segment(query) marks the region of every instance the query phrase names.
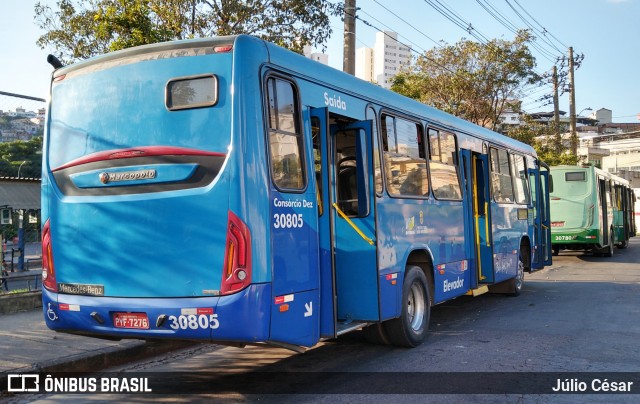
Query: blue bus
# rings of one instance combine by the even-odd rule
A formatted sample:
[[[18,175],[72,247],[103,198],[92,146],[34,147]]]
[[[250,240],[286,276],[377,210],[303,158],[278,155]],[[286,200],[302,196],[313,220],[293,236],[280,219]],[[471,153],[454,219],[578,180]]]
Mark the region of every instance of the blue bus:
[[[371,339],[400,346],[416,346],[425,339],[432,306],[463,295],[476,295],[490,290],[516,295],[522,290],[524,272],[540,269],[551,262],[548,202],[548,169],[529,146],[355,78],[252,36],[235,36],[161,43],[118,51],[54,70],[43,151],[42,199],[43,233],[43,310],[47,325],[53,330],[106,338],[189,339],[238,344],[266,344],[298,349],[362,328]]]

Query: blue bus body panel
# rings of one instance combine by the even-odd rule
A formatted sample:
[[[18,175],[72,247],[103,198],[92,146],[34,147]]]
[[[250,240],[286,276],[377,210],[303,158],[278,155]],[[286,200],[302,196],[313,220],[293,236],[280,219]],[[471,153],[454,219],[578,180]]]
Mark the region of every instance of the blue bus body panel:
[[[416,250],[425,250],[430,254],[433,261],[435,294],[434,299],[436,303],[465,294],[470,288],[470,274],[468,261],[465,255],[464,220],[462,202],[455,201],[415,200],[390,198],[384,203],[378,203],[378,236],[380,272],[381,276],[398,272],[399,282],[404,276],[404,265],[410,252]],[[398,308],[401,295],[398,291]]]
[[[49,328],[60,331],[79,330],[90,335],[105,335],[122,338],[153,338],[186,339],[251,342],[265,342],[269,340],[270,292],[270,284],[254,284],[240,293],[223,297],[187,298],[168,299],[164,298],[114,298],[74,295],[55,294],[43,288],[43,310],[46,323]],[[115,328],[114,323],[114,313],[147,313],[148,329]],[[163,314],[168,317],[159,327],[156,318]],[[102,320],[102,324],[91,316],[96,312]]]
[[[194,173],[194,163],[107,167],[109,174],[154,169],[158,173],[151,179],[101,184],[100,175],[106,168],[88,169],[69,175],[71,183],[80,190],[80,195],[66,195],[59,182],[52,181],[53,191],[48,192],[54,257],[58,283],[103,285],[105,296],[152,297],[202,296],[220,288],[229,204],[229,180],[223,169],[212,181],[196,188],[163,191],[162,185],[188,180]],[[179,147],[189,150],[227,154],[231,137],[231,93],[229,89],[231,78],[231,54],[194,57],[178,57],[109,66],[86,73],[80,68],[52,86],[53,103],[50,114],[49,141],[47,145],[48,169],[53,170],[93,153],[116,151],[132,147]],[[212,73],[216,75],[218,82],[218,100],[215,107],[174,111],[165,108],[165,85],[169,80],[180,77]],[[102,194],[103,190],[138,186],[159,185],[153,192]],[[202,219],[210,225],[202,227]]]
[[[271,325],[270,340],[276,342],[283,342],[291,344],[310,347],[316,344],[319,339],[319,291],[317,289],[304,292],[294,293],[286,295],[278,296],[271,308]]]
[[[271,330],[271,340],[305,346],[313,346],[319,340],[320,308],[318,258],[318,244],[316,199],[314,194],[281,193],[273,188],[270,206],[271,230],[271,247],[273,279]]]
[[[219,185],[208,193],[199,195],[189,191],[180,197],[157,199],[123,201],[121,197],[87,197],[80,201],[58,203],[52,206],[50,220],[54,225],[51,230],[54,241],[54,258],[58,283],[103,285],[105,296],[162,297],[204,296],[207,290],[219,290],[222,271],[227,221],[226,188]],[[193,212],[203,212],[216,230],[201,225],[193,216]],[[223,203],[213,204],[216,200]]]

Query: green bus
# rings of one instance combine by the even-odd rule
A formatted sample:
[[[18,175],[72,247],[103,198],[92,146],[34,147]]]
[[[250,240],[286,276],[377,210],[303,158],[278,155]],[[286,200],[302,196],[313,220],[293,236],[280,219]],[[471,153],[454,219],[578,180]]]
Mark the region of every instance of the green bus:
[[[552,187],[550,197],[552,248],[555,256],[562,250],[590,250],[596,255],[613,256],[614,245],[621,249],[627,247],[629,238],[636,234],[634,206],[635,196],[627,180],[614,175],[592,166],[575,166],[564,165],[551,167]]]

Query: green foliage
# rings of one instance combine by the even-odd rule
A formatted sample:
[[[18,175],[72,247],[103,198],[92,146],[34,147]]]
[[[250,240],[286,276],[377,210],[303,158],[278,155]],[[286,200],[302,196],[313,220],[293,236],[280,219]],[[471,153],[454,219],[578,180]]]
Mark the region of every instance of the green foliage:
[[[41,174],[42,146],[42,137],[38,136],[26,141],[17,141],[0,143],[0,176],[13,177],[18,177],[18,170],[21,177],[40,178]]]
[[[248,0],[238,1],[216,0],[58,0],[55,10],[45,4],[38,2],[35,7],[35,19],[42,30],[47,32],[36,41],[41,48],[52,47],[62,62],[68,63],[108,52],[144,44],[198,37],[244,34],[254,35],[301,53],[306,45],[314,46],[323,45],[332,33],[328,17],[340,11],[338,6],[323,0]]]
[[[563,128],[559,128],[554,124],[544,125],[534,121],[529,117],[525,115],[523,124],[509,129],[506,134],[511,137],[534,147],[540,159],[551,166],[564,164],[573,165],[577,164],[577,157],[569,152],[569,148],[563,143],[561,135]]]
[[[517,105],[509,105],[510,100],[516,100],[520,98],[519,90],[523,84],[539,83],[540,77],[534,72],[535,60],[527,46],[533,38],[527,31],[520,31],[512,41],[494,39],[485,45],[464,39],[453,45],[433,48],[417,58],[411,65],[405,68],[393,79],[392,90],[480,125],[494,129],[499,122],[500,114],[507,108],[517,108]]]

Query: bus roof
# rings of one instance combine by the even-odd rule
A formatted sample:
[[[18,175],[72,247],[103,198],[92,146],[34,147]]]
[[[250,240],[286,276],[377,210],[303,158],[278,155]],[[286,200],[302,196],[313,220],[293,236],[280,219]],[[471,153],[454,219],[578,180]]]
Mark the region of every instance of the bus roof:
[[[590,170],[597,174],[601,175],[616,182],[628,186],[630,181],[603,170],[597,167],[589,165],[558,165],[556,166],[551,166],[550,169],[556,171],[583,170]]]
[[[427,116],[429,121],[446,129],[485,139],[504,147],[532,155],[536,154],[532,147],[516,140],[437,109],[340,71],[258,38],[246,35],[239,35],[172,41],[146,45],[121,50],[98,56],[53,71],[52,79],[63,75],[88,73],[114,66],[155,59],[216,53],[217,49],[223,45],[244,46],[240,43],[253,43],[253,46],[265,46],[269,54],[269,62],[289,71],[295,71],[297,76],[305,77],[312,81],[320,81],[326,86],[362,99],[384,105],[412,116],[421,117]],[[313,76],[303,73],[313,71]]]

